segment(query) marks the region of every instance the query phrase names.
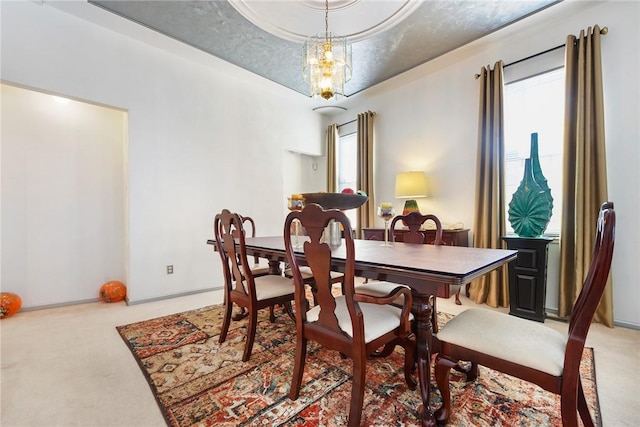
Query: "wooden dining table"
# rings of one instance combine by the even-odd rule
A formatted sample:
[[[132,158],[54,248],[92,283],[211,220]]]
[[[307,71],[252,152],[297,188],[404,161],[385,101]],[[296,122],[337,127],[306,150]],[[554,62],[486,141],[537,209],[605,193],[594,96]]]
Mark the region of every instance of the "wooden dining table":
[[[412,289],[413,301],[412,312],[415,318],[414,327],[417,339],[417,365],[423,409],[420,415],[422,426],[435,426],[436,422],[430,406],[430,371],[432,332],[430,299],[443,286],[460,287],[506,264],[516,258],[517,251],[511,250],[435,245],[412,244],[395,242],[392,246],[385,246],[378,241],[366,240],[354,240],[355,250],[355,272],[356,276],[408,285]],[[283,236],[264,237],[244,238],[248,256],[258,256],[268,260],[271,274],[281,274],[281,263],[287,261]],[[343,244],[332,250],[332,270],[344,271],[346,251]],[[304,256],[301,249],[296,249],[301,261],[304,265]],[[208,244],[215,244],[214,240],[208,240]]]

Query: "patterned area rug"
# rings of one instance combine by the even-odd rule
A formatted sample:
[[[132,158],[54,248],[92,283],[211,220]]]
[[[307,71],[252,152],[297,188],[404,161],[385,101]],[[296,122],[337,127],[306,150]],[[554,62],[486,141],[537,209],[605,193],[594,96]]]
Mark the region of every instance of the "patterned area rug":
[[[221,306],[212,306],[118,327],[119,332],[138,362],[169,426],[346,426],[351,394],[351,361],[313,344],[309,348],[302,389],[298,400],[290,401],[288,395],[293,368],[295,341],[295,323],[287,316],[279,311],[275,324],[268,321],[268,309],[261,312],[251,359],[245,363],[241,362],[246,330],[246,320],[233,322],[225,343],[219,345],[218,340],[223,311]],[[463,377],[453,374],[451,387],[453,411],[449,426],[561,426],[559,397],[530,384],[480,366],[480,373],[477,381],[466,383]],[[367,385],[361,425],[374,426],[419,426],[417,415],[422,405],[418,390],[407,390],[402,372],[403,350],[399,347],[389,358],[369,360],[367,367]],[[581,371],[585,392],[594,418],[601,426],[592,349],[585,349]],[[440,406],[440,394],[433,384],[431,405],[434,409]],[[441,326],[452,316],[443,314],[440,318]]]

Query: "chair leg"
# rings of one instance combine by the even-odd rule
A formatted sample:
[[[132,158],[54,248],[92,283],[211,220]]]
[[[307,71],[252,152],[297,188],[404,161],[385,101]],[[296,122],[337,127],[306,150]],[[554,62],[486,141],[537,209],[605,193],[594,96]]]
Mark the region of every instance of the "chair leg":
[[[412,334],[405,339],[403,345],[405,354],[404,371],[405,380],[410,390],[414,390],[417,386],[417,382],[412,373],[414,369],[415,356],[416,352],[416,336]]]
[[[579,379],[578,388],[578,411],[582,420],[584,427],[595,427],[587,404],[582,385]]]
[[[271,323],[274,323],[275,321],[275,307],[276,306],[273,305],[269,306],[269,319]]]
[[[578,416],[577,397],[574,393],[568,392],[568,393],[563,390],[563,393],[561,393],[561,413],[562,423],[563,427],[578,427]]]
[[[248,361],[251,355],[252,349],[254,342],[256,333],[257,321],[257,311],[254,309],[250,309],[250,311],[247,333],[247,340],[245,344],[245,349],[243,355],[242,361],[244,362]]]
[[[227,300],[225,303],[223,321],[219,338],[219,343],[223,343],[226,339],[227,334],[229,329],[232,311],[233,303]]]
[[[383,348],[375,351],[371,354],[371,357],[387,357],[394,351],[395,347],[398,344],[394,341],[392,341],[384,346]]]
[[[438,424],[447,424],[451,411],[451,404],[449,379],[450,369],[456,366],[457,362],[447,357],[438,355],[436,359],[434,376],[435,375],[437,385],[440,392],[441,393],[442,403],[441,407],[435,411],[434,415]]]
[[[232,320],[237,321],[244,319],[248,314],[248,312],[245,307],[240,307],[240,309],[236,314],[232,316]]]
[[[460,305],[462,304],[460,298],[461,288],[456,292],[455,299],[455,303],[456,305]]]
[[[295,314],[292,307],[291,301],[289,301],[285,303],[284,306],[285,311],[290,318],[295,322],[296,322],[296,319]]]
[[[433,294],[430,298],[430,303],[432,307],[431,317],[432,329],[432,333],[436,334],[439,330],[437,315],[438,311],[436,305],[437,301],[437,297]]]
[[[478,375],[478,364],[475,362],[469,362],[468,366],[462,364],[462,361],[458,361],[456,365],[452,368],[457,371],[466,375],[466,382],[474,381]]]
[[[366,355],[361,351],[353,355],[353,378],[351,402],[348,421],[348,427],[359,427],[361,420],[366,380]]]
[[[579,374],[576,367],[576,372],[570,372],[566,368],[563,374],[563,380],[560,395],[561,415],[563,427],[578,427],[578,410],[580,410],[581,418],[586,410],[590,422],[590,414],[589,416]],[[593,425],[591,421],[591,426]]]
[[[296,400],[299,396],[306,358],[307,348],[307,340],[304,338],[298,337],[296,347],[296,351],[294,367],[291,386],[289,396],[290,400]]]

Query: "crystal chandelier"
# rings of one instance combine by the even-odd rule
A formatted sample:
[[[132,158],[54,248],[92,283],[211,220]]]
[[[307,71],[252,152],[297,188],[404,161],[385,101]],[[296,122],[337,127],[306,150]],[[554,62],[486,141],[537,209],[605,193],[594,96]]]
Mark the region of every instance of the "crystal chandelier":
[[[346,37],[342,37],[330,32],[328,28],[328,0],[325,0],[325,32],[307,38],[303,46],[303,55],[302,72],[304,80],[310,84],[310,93],[312,97],[320,96],[327,100],[337,95],[344,95],[344,84],[351,79],[352,67],[352,55],[351,46]]]

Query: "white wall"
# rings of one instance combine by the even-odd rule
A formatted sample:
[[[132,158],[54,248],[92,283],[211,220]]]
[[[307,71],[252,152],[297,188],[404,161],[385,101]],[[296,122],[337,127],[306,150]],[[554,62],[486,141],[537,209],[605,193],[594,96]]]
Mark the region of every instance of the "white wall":
[[[128,255],[126,261],[128,295],[130,303],[222,286],[219,257],[205,243],[212,235],[213,213],[227,208],[252,216],[259,223],[259,233],[272,234],[282,232],[284,198],[282,176],[284,149],[299,149],[303,152],[320,154],[324,130],[322,117],[308,108],[306,99],[280,86],[110,14],[84,2],[63,2],[55,6],[23,1],[1,3],[2,81],[128,110],[129,118],[127,181],[129,210],[125,226],[128,230]],[[62,11],[58,7],[80,8],[118,26],[118,31],[140,31],[149,42],[143,43]],[[24,236],[2,235],[3,253],[19,245]],[[19,293],[30,283],[8,283],[3,264],[2,288]],[[34,299],[23,298],[24,308],[61,302],[54,298]],[[32,241],[24,250],[26,259],[39,250]],[[13,216],[13,206],[2,204],[2,218]],[[101,283],[84,283],[95,295]],[[173,263],[175,273],[167,276],[165,267]],[[43,268],[28,261],[28,270]],[[55,264],[58,255],[52,250],[50,262]],[[13,182],[3,180],[3,193]],[[182,57],[168,51],[184,51]],[[146,43],[156,43],[164,49],[153,47]],[[38,237],[48,240],[52,235]]]
[[[221,277],[217,257],[204,243],[211,234],[212,214],[225,207],[251,215],[258,221],[260,234],[280,233],[285,210],[273,200],[284,200],[287,193],[282,172],[289,155],[282,150],[321,155],[327,119],[311,111],[303,97],[265,80],[81,2],[62,2],[54,6],[25,2],[0,2],[2,25],[2,80],[116,107],[129,111],[128,187],[129,191],[127,282],[132,302],[220,286]],[[635,285],[640,273],[639,225],[640,137],[639,125],[640,3],[567,1],[352,97],[343,104],[349,111],[329,121],[343,124],[365,110],[376,110],[376,200],[393,200],[394,174],[411,169],[425,169],[432,181],[432,198],[420,200],[421,208],[437,214],[446,222],[463,222],[468,228],[473,226],[478,85],[473,76],[484,65],[501,59],[508,63],[561,44],[567,36],[595,24],[609,27],[609,34],[603,37],[603,48],[610,197],[615,202],[618,215],[618,231],[613,268],[615,321],[640,326],[640,289]],[[300,180],[306,189],[323,182],[322,174],[315,171]],[[134,33],[146,42],[142,43],[90,22],[107,22],[123,33]],[[81,8],[87,20],[62,12],[58,8]],[[304,162],[314,162],[301,155],[299,174],[309,170]],[[17,242],[2,236],[3,252]],[[176,273],[172,276],[165,275],[165,264],[174,264]],[[244,164],[228,160],[230,155],[242,156]],[[2,216],[12,214],[3,203]],[[35,305],[27,299],[25,307]]]
[[[568,34],[579,34],[580,30],[596,24],[609,29],[608,35],[602,37],[602,46],[609,197],[615,204],[617,215],[616,246],[612,270],[614,285],[614,318],[616,322],[640,327],[640,287],[636,286],[640,273],[640,230],[638,222],[640,207],[640,83],[640,2],[583,2],[567,1],[401,75],[351,98],[345,105],[349,111],[333,118],[333,122],[343,123],[353,119],[358,112],[372,110],[376,112],[375,202],[394,200],[396,210],[401,209],[403,201],[393,197],[395,173],[409,170],[425,170],[432,182],[432,197],[418,201],[422,210],[437,214],[445,223],[462,222],[469,228],[473,228],[473,215],[478,113],[478,83],[474,76],[482,66],[502,60],[507,64],[564,43]],[[557,306],[557,259],[552,256],[558,251],[551,250],[547,301]]]
[[[1,88],[2,110],[2,237],[2,276],[3,290],[16,292],[33,306],[97,298],[100,285],[109,280],[125,280],[125,224],[124,164],[126,117],[125,112],[69,100],[65,102],[53,96],[2,84]]]

